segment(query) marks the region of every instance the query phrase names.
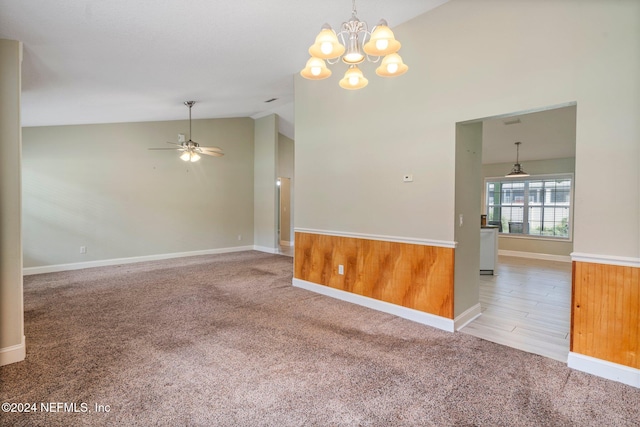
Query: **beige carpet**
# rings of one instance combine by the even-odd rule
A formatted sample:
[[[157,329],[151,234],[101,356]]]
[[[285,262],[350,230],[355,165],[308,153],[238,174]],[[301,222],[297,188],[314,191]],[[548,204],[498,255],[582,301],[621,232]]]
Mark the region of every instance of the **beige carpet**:
[[[640,390],[571,370],[562,363],[488,342],[465,334],[453,334],[291,287],[292,258],[251,251],[47,274],[25,277],[24,295],[27,361],[0,368],[0,401],[37,404],[37,413],[0,413],[0,425],[15,426],[90,425],[313,426],[498,426],[633,426],[640,420]],[[43,414],[39,402],[75,403],[77,412],[64,411]],[[95,412],[95,405],[109,405],[109,412]]]

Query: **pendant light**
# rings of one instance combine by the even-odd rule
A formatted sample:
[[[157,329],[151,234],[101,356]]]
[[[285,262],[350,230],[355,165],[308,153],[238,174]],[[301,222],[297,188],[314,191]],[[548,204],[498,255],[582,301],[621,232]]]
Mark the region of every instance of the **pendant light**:
[[[515,142],[516,147],[517,151],[516,158],[516,162],[513,167],[510,173],[504,176],[510,178],[519,177],[526,177],[530,175],[522,169],[520,162],[519,164],[519,147],[521,144],[521,142]]]

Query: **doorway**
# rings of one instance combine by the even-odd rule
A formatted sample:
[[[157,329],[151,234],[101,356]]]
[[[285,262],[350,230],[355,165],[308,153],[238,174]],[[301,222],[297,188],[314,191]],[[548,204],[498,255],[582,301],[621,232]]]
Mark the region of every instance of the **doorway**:
[[[291,215],[291,179],[287,177],[278,177],[277,182],[279,206],[278,211],[277,231],[279,250],[280,254],[293,255],[293,237]]]
[[[475,120],[457,124],[456,180],[463,178],[460,186],[456,182],[456,225],[460,220],[460,226],[456,228],[456,275],[470,279],[477,284],[477,288],[465,288],[456,281],[456,305],[460,302],[469,304],[469,296],[478,298],[480,316],[460,329],[460,331],[491,341],[566,362],[569,351],[569,340],[571,293],[571,273],[570,254],[573,249],[572,221],[573,211],[572,190],[569,197],[570,203],[563,210],[570,211],[572,216],[558,220],[558,224],[535,223],[535,214],[554,212],[555,205],[546,210],[544,195],[546,181],[551,181],[558,176],[569,176],[573,186],[575,165],[576,102],[557,106]],[[522,232],[509,234],[509,227],[504,226],[499,234],[498,253],[494,275],[481,276],[464,266],[473,265],[480,259],[480,245],[471,230],[463,231],[461,213],[473,213],[473,204],[478,200],[478,213],[486,215],[494,212],[495,200],[487,200],[487,182],[502,181],[516,163],[516,142],[521,142],[519,162],[529,175],[532,185],[542,183],[542,192],[525,194],[529,205],[520,199],[501,205],[505,210],[497,209],[498,218],[491,218],[499,225],[517,221],[509,216],[522,212],[527,220]],[[471,262],[459,267],[466,271],[458,272],[458,252]],[[558,198],[554,190],[549,190],[546,200],[554,203]],[[478,140],[482,154],[478,160],[469,154],[478,147]],[[564,227],[569,228],[566,236],[553,235]],[[469,195],[469,188],[476,188],[480,193],[478,197]]]

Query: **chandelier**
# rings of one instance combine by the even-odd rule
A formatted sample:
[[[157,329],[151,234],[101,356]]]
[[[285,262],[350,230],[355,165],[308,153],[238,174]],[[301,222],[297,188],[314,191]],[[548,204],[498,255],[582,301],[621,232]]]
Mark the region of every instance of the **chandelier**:
[[[382,19],[370,32],[367,23],[358,19],[354,0],[353,0],[352,15],[349,21],[342,23],[340,32],[336,33],[329,24],[324,24],[314,43],[309,49],[310,58],[307,62],[305,67],[300,73],[304,78],[312,80],[321,80],[327,78],[331,75],[331,70],[326,67],[325,60],[331,65],[337,63],[340,59],[349,66],[343,78],[339,81],[339,85],[345,89],[354,90],[364,88],[369,83],[357,65],[366,60],[373,63],[377,63],[382,60],[376,71],[377,75],[383,77],[393,77],[401,75],[407,71],[408,67],[397,52],[402,45],[395,38],[386,21]]]

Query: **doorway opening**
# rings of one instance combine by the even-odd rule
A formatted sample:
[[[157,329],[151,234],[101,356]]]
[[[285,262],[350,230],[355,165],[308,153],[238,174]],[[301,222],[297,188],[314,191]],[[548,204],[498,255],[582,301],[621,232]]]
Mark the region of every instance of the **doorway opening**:
[[[277,233],[279,252],[281,254],[293,256],[293,237],[291,215],[291,179],[287,177],[278,177],[277,181],[278,195],[278,210]]]
[[[534,110],[457,123],[456,153],[456,184],[456,225],[459,215],[486,215],[495,226],[497,248],[493,266],[487,267],[484,245],[480,244],[480,231],[462,230],[462,218],[456,230],[456,274],[477,284],[477,288],[456,283],[456,306],[460,301],[468,306],[475,297],[479,303],[479,316],[459,330],[491,341],[566,362],[569,351],[571,292],[571,273],[570,254],[573,250],[573,192],[575,164],[576,102]],[[505,178],[516,162],[515,142],[520,142],[519,161],[530,177]],[[482,268],[494,272],[487,275],[477,274],[482,255]],[[566,187],[567,176],[572,189],[560,191],[560,179]],[[516,197],[516,182],[524,188],[522,197]],[[470,156],[472,150],[481,150],[481,156]],[[522,228],[508,227],[520,221]],[[526,219],[526,223],[517,219],[518,214]]]

